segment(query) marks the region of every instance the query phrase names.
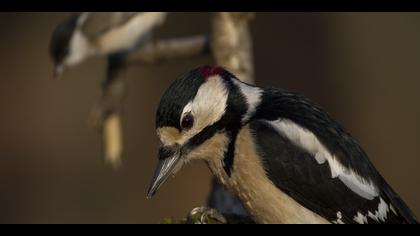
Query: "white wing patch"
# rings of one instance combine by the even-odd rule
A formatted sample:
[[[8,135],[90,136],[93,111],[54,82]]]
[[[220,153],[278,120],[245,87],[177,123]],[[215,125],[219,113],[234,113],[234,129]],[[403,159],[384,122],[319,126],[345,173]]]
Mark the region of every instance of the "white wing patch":
[[[390,206],[390,210],[396,215],[398,215],[397,211],[395,209],[392,204],[388,205]]]
[[[374,216],[370,211],[369,213],[371,216],[372,214],[374,218],[372,219],[378,219],[384,222],[385,222],[388,213],[390,209],[389,208],[388,204],[381,198],[380,197],[380,202],[378,206],[378,210],[377,211],[376,210]]]
[[[377,210],[373,213],[370,211],[369,210],[367,216],[365,215],[362,215],[359,211],[358,214],[352,219],[358,223],[362,224],[367,223],[367,218],[368,217],[374,220],[379,223],[380,222],[386,222],[388,212],[390,211],[390,207],[388,206],[391,206],[391,210],[392,210],[392,206],[387,204],[381,197],[379,202]]]
[[[352,219],[356,222],[360,224],[366,224],[368,223],[367,218],[367,217],[362,214],[359,211],[356,216]]]
[[[281,120],[267,121],[272,127],[274,127],[277,131],[297,145],[313,155],[318,163],[323,164],[326,160],[331,168],[332,178],[338,178],[351,190],[363,198],[371,200],[379,195],[378,188],[370,181],[358,175],[352,170],[347,168],[340,163],[334,155],[330,153],[327,149],[318,139],[313,133],[290,120],[286,119],[279,119]]]
[[[101,37],[98,42],[98,49],[100,53],[107,54],[118,51],[132,48],[140,38],[148,33],[155,27],[161,25],[166,17],[167,13],[163,12],[147,12],[139,14],[125,24],[112,30]]]
[[[358,212],[357,213],[353,218],[354,221],[360,224],[364,224],[369,222],[368,221],[367,217],[368,217],[374,220],[379,223],[381,222],[385,223],[387,218],[387,215],[391,209],[396,215],[396,213],[393,209],[392,205],[388,205],[382,198],[378,198],[380,199],[377,210],[373,213],[369,210],[367,215],[363,215],[362,213]],[[333,220],[332,223],[339,224],[345,224],[342,220],[342,214],[339,210],[337,213],[337,218],[334,222]]]
[[[73,66],[78,64],[89,56],[93,54],[94,53],[94,49],[91,45],[86,37],[81,33],[79,29],[77,29],[72,36],[71,40],[70,41],[70,51],[65,61],[66,66]]]
[[[242,119],[243,123],[247,122],[250,118],[255,112],[257,108],[261,101],[261,97],[263,90],[257,87],[255,87],[245,84],[241,82],[236,79],[232,79],[232,80],[239,88],[242,94],[245,98],[248,106],[248,108],[247,112]]]
[[[339,210],[337,213],[337,220],[335,221],[331,221],[335,224],[344,224],[344,222],[342,220],[342,214]]]

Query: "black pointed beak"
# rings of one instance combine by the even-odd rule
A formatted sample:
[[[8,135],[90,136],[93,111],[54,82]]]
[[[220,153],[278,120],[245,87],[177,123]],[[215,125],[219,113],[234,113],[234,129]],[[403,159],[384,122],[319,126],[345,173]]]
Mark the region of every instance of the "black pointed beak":
[[[181,158],[180,147],[177,145],[169,147],[161,147],[159,150],[159,160],[154,173],[152,180],[151,180],[147,195],[148,200],[154,196],[154,195],[165,182],[169,176],[173,173],[174,170]]]

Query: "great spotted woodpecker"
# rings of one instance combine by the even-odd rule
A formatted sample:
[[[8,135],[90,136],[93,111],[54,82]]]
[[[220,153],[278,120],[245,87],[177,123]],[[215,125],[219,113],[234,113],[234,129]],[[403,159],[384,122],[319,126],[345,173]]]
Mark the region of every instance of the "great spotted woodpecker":
[[[242,82],[224,68],[205,66],[190,71],[176,79],[162,97],[156,116],[156,126],[160,144],[158,164],[148,192],[148,197],[152,196],[171,174],[175,174],[186,162],[197,159],[205,161],[212,172],[223,185],[238,197],[254,221],[260,223],[417,223],[416,217],[375,168],[361,147],[349,133],[326,112],[303,96],[280,89],[256,87]]]
[[[151,31],[162,24],[165,18],[167,13],[161,12],[85,12],[81,13],[75,13],[59,24],[53,32],[50,43],[50,55],[54,63],[54,77],[58,78],[66,68],[77,65],[89,57],[100,55],[105,56],[117,56],[126,53],[142,44],[145,39],[150,36]]]

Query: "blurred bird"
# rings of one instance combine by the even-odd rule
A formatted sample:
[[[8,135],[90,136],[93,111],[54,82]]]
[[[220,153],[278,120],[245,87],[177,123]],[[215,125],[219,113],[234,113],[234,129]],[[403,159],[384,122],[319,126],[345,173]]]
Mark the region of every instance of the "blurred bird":
[[[120,112],[122,100],[125,94],[125,84],[121,77],[121,72],[125,65],[125,61],[128,54],[145,45],[150,41],[153,30],[164,22],[167,13],[163,12],[85,12],[73,14],[57,26],[52,35],[50,43],[50,55],[54,64],[54,78],[59,78],[64,70],[77,65],[89,58],[95,56],[104,56],[108,60],[106,78],[103,84],[103,96],[100,102],[93,110],[89,118],[90,123],[93,127],[101,128],[103,136],[103,143],[104,155],[106,162],[110,163],[115,167],[119,167],[121,163],[121,158],[123,150],[122,133]]]
[[[52,35],[50,43],[50,55],[54,63],[54,77],[58,78],[66,68],[74,66],[88,58],[97,55],[107,55],[120,54],[129,51],[138,46],[147,39],[153,29],[162,24],[166,16],[165,12],[118,12],[85,12],[74,14],[58,25]]]
[[[148,198],[152,197],[170,175],[176,173],[187,161],[199,159],[207,163],[211,171],[223,185],[238,197],[254,221],[258,223],[388,223],[417,223],[416,217],[375,168],[357,142],[327,113],[303,96],[280,89],[256,87],[242,82],[224,68],[205,66],[193,70],[177,78],[162,97],[156,116],[156,127],[160,143],[158,164],[148,191]]]

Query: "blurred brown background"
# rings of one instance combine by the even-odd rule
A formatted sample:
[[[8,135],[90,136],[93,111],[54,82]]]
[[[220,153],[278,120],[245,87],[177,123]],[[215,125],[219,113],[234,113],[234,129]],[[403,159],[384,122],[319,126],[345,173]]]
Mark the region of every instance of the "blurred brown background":
[[[0,109],[0,223],[155,223],[166,216],[182,217],[193,207],[204,204],[209,190],[210,173],[204,163],[193,163],[168,182],[151,201],[145,199],[146,189],[155,164],[157,141],[154,130],[154,114],[161,95],[176,76],[195,66],[212,63],[209,57],[180,60],[147,67],[131,67],[126,70],[129,92],[125,105],[124,128],[125,153],[122,168],[116,171],[103,163],[100,138],[95,131],[88,129],[87,118],[90,110],[100,95],[100,83],[105,74],[105,59],[92,59],[68,72],[58,81],[52,80],[52,65],[48,56],[49,38],[53,29],[69,13],[0,13]],[[302,93],[320,104],[350,131],[362,145],[378,169],[415,212],[420,217],[419,163],[420,96],[420,13],[258,13],[252,25],[257,83],[261,85],[281,87]],[[209,13],[170,13],[165,26],[158,31],[158,36],[167,38],[209,32]]]

